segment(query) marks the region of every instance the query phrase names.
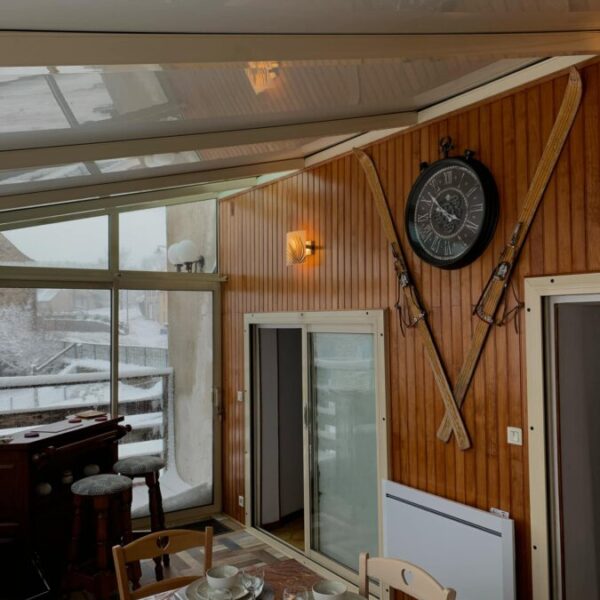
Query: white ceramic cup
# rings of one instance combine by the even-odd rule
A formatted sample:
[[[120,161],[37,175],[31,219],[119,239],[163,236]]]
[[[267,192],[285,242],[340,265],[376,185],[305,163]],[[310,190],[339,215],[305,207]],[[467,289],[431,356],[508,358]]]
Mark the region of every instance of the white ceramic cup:
[[[341,600],[343,597],[347,589],[343,583],[336,581],[328,580],[324,580],[315,584],[312,589],[314,600]]]
[[[224,565],[220,566],[217,566],[210,569],[206,572],[206,578],[209,586],[214,589],[230,589],[237,583],[239,571],[237,567],[230,565]]]

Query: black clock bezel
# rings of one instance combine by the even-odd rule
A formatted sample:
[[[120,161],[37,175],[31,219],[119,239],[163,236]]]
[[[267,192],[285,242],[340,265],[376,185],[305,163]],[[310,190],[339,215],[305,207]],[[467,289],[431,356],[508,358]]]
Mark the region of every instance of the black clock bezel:
[[[443,158],[424,168],[413,185],[409,194],[405,211],[405,228],[410,245],[419,258],[436,267],[448,270],[458,269],[472,263],[483,253],[493,237],[497,224],[499,213],[499,201],[497,189],[493,176],[489,170],[484,164],[470,156],[466,157],[453,157]],[[418,237],[416,230],[415,214],[417,201],[424,186],[431,178],[433,173],[451,166],[468,167],[480,182],[484,196],[484,218],[481,231],[472,247],[463,255],[453,261],[441,260],[437,259],[424,249]]]

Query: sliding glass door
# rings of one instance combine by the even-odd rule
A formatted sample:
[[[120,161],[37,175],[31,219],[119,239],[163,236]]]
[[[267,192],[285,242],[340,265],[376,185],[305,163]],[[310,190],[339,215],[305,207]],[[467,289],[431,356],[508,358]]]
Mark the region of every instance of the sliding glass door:
[[[312,417],[309,430],[310,474],[312,515],[311,550],[354,571],[358,569],[358,556],[361,551],[367,551],[372,555],[378,554],[378,526],[376,402],[374,336],[370,333],[322,333],[310,333],[310,391],[309,404]]]
[[[387,477],[387,441],[383,311],[313,313],[248,316],[249,345],[252,349],[253,428],[251,432],[253,495],[252,523],[281,543],[349,579],[356,579],[359,553],[365,551],[377,556],[380,551],[380,480]]]

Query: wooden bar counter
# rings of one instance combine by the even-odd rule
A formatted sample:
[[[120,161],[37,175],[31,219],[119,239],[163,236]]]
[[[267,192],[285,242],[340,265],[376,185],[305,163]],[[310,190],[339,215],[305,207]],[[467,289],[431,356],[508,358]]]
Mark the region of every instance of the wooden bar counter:
[[[12,435],[10,441],[0,444],[0,543],[13,546],[26,562],[36,558],[52,588],[57,589],[66,561],[66,551],[70,535],[73,503],[70,489],[72,482],[86,476],[85,467],[101,473],[110,473],[118,457],[118,440],[126,434],[129,428],[119,424],[124,417],[102,420],[85,420],[75,423],[64,420]]]

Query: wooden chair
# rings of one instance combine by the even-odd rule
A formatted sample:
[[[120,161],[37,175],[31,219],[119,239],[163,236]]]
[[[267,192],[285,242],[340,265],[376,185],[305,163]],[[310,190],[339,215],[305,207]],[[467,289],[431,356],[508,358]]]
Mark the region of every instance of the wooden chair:
[[[361,553],[359,559],[359,594],[368,600],[369,596],[369,576],[379,580],[381,585],[386,584],[395,589],[411,596],[419,600],[455,600],[457,594],[453,589],[445,588],[441,585],[428,573],[419,567],[408,562],[391,558],[369,558],[368,553]]]
[[[112,548],[120,599],[125,600],[136,600],[152,595],[182,587],[198,579],[203,573],[187,576],[181,576],[155,582],[144,586],[134,591],[130,591],[127,569],[127,563],[136,563],[141,560],[157,558],[167,553],[172,554],[195,547],[204,547],[204,574],[212,565],[212,553],[213,531],[212,527],[207,527],[204,532],[200,532],[188,530],[167,530],[149,534],[125,546],[116,545]]]

